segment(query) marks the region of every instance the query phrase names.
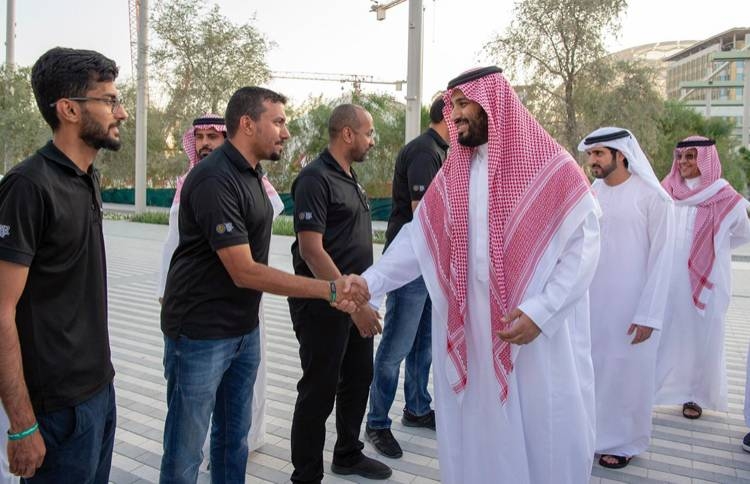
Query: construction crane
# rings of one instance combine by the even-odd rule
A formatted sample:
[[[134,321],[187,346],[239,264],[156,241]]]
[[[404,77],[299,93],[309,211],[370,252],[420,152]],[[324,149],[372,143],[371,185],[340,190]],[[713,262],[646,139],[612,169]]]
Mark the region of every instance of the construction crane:
[[[310,72],[271,71],[271,77],[277,79],[287,79],[310,80],[348,83],[352,84],[353,89],[356,94],[361,94],[361,88],[362,84],[374,84],[393,85],[397,91],[401,91],[403,86],[407,82],[403,80],[389,81],[377,79],[370,75],[332,73]]]
[[[407,0],[393,0],[389,2],[385,3],[381,3],[375,0],[371,0],[372,4],[370,10],[371,12],[375,12],[377,20],[381,21],[385,19],[386,13],[388,9],[405,2]]]

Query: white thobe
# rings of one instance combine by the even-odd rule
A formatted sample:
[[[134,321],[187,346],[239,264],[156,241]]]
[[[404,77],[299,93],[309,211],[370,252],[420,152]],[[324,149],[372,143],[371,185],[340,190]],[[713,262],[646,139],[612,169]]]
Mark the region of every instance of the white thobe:
[[[657,360],[656,404],[679,404],[692,401],[703,407],[723,411],[728,410],[724,347],[724,318],[731,299],[731,250],[750,241],[750,224],[747,213],[748,202],[743,198],[724,219],[714,237],[714,244],[716,257],[709,280],[714,283],[713,289],[704,292],[702,300],[707,304],[702,315],[692,302],[692,293],[687,264],[693,240],[693,231],[697,208],[686,203],[707,198],[725,186],[726,182],[720,180],[682,203],[675,201],[675,254],[673,265],[668,308],[664,323]]]
[[[509,397],[503,405],[500,400],[500,387],[493,367],[489,296],[488,203],[486,144],[474,151],[470,177],[467,317],[465,329],[468,370],[467,386],[461,394],[454,393],[446,375],[455,371],[446,351],[448,303],[440,287],[434,265],[416,214],[414,223],[406,224],[378,262],[364,273],[376,307],[384,294],[422,275],[432,301],[432,355],[438,450],[442,482],[460,484],[487,482],[520,484],[543,483],[578,484],[588,482],[594,453],[594,415],[593,376],[590,354],[589,314],[587,290],[597,262],[599,245],[597,216],[591,198],[573,208],[583,222],[562,225],[540,260],[520,308],[536,322],[543,332],[532,342],[522,347],[513,346],[514,369],[509,378]]]
[[[1,403],[0,406],[0,484],[16,484],[21,480],[16,476],[12,475],[9,470],[7,450],[7,433],[9,429],[9,423],[7,415]]]
[[[266,360],[265,327],[262,300],[259,309],[259,332],[261,356],[253,391],[251,426],[248,436],[248,445],[251,452],[263,445],[264,441],[266,423],[265,416],[266,400],[265,395],[267,372],[265,360]],[[179,202],[172,204],[169,214],[169,224],[168,233],[162,249],[162,260],[156,292],[158,298],[163,297],[168,272],[172,256],[178,245],[179,241],[178,217],[179,213]],[[207,435],[203,448],[207,460],[209,455],[209,436]]]
[[[672,258],[672,203],[636,175],[631,175],[625,182],[611,187],[602,180],[597,180],[592,187],[602,208],[601,227],[601,252],[596,272],[590,288],[592,361],[594,365],[597,425],[596,448],[597,453],[631,457],[645,451],[650,442],[656,356],[667,299]],[[627,335],[631,323],[656,329],[649,339],[636,345],[630,344],[635,334]]]

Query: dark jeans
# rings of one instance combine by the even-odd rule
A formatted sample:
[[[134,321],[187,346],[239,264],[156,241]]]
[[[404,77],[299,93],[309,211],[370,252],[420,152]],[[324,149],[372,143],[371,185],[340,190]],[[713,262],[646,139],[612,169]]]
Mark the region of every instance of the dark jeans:
[[[294,483],[319,483],[323,476],[323,451],[326,434],[325,424],[336,401],[336,422],[337,436],[332,461],[338,465],[349,466],[355,464],[363,458],[362,450],[364,446],[359,439],[361,426],[366,407],[373,368],[373,338],[362,338],[349,316],[329,306],[326,302],[290,300],[290,311],[296,335],[300,345],[300,356],[303,375],[297,385],[298,393],[291,429],[291,450],[294,469],[291,479]]]
[[[431,363],[431,302],[423,278],[419,278],[387,294],[386,311],[383,332],[376,355],[374,366],[374,377],[370,392],[370,411],[367,417],[368,427],[375,429],[391,428],[391,420],[388,415],[396,394],[401,363],[406,359],[404,387],[405,409],[415,416],[422,416],[429,413],[432,399],[428,391],[429,376]]]
[[[31,479],[21,479],[23,483],[38,484],[108,484],[116,425],[116,409],[114,388],[111,382],[92,397],[76,406],[36,415],[39,426],[46,448],[46,454],[42,465]]]
[[[212,484],[244,483],[248,454],[247,435],[251,425],[251,405],[254,385],[260,360],[260,346],[259,331],[256,327],[252,332],[238,337],[214,340],[196,340],[181,336],[176,340],[165,337],[164,365],[167,382],[167,400],[168,410],[165,422],[160,484],[193,484],[197,481],[199,468],[203,458],[202,448],[211,418],[211,480]]]

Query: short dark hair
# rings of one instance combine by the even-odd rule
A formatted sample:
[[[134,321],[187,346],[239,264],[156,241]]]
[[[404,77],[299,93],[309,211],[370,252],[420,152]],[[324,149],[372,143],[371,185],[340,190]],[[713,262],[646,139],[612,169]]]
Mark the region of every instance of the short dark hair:
[[[443,111],[445,106],[445,102],[442,94],[434,100],[432,104],[429,112],[430,122],[434,124],[440,123],[444,118]]]
[[[265,110],[263,102],[268,101],[275,103],[287,104],[287,98],[283,95],[269,89],[255,86],[246,86],[239,89],[233,94],[228,103],[225,114],[225,120],[227,132],[227,136],[230,138],[234,136],[239,128],[241,116],[248,115],[253,121],[258,121],[261,115]]]
[[[349,127],[355,129],[359,128],[360,124],[360,120],[358,116],[358,112],[367,112],[362,106],[348,103],[346,104],[342,104],[334,108],[330,115],[328,128],[329,138],[334,139],[342,131],[344,127]]]
[[[37,104],[44,119],[54,131],[58,128],[60,124],[54,104],[61,98],[84,97],[87,91],[93,88],[93,84],[99,82],[113,82],[117,77],[119,70],[114,61],[95,51],[59,47],[55,47],[44,53],[35,63],[32,68],[31,79],[32,87]]]

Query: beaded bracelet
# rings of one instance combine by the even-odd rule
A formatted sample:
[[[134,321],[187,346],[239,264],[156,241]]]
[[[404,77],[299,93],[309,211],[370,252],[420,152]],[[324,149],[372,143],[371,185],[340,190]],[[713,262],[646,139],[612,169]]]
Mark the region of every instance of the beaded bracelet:
[[[28,428],[17,433],[10,433],[10,431],[7,432],[7,436],[8,440],[14,441],[15,440],[19,440],[29,436],[38,430],[38,422],[35,422],[32,426]]]
[[[334,304],[336,302],[337,292],[336,285],[335,281],[331,281],[329,282],[330,286],[330,301],[329,299],[330,304]]]

